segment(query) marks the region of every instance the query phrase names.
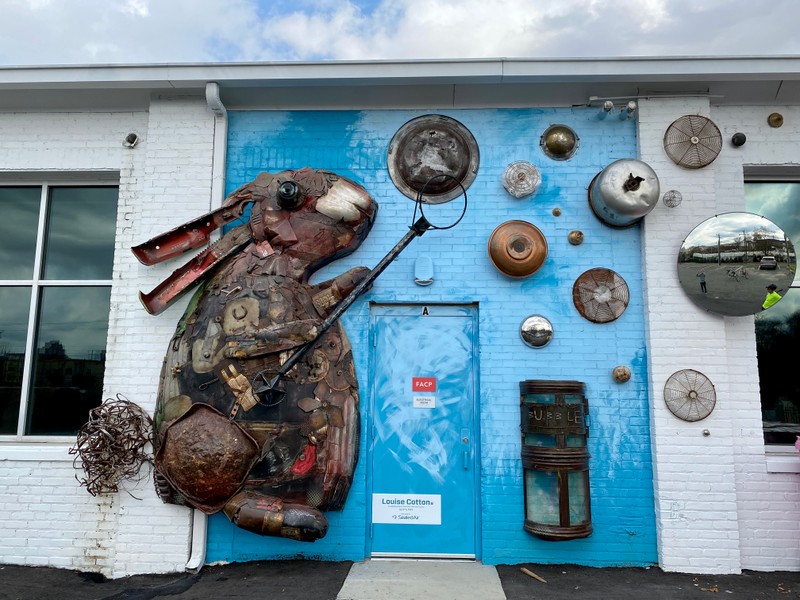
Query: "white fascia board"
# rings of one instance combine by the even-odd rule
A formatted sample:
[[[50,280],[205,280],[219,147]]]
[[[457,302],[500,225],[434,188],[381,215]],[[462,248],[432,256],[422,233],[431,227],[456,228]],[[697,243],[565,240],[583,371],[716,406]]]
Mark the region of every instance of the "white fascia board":
[[[122,88],[145,87],[180,89],[202,87],[209,81],[236,86],[295,85],[336,85],[357,83],[374,84],[436,82],[499,82],[502,78],[502,62],[488,60],[476,61],[380,61],[356,62],[189,64],[179,65],[104,65],[37,67],[0,67],[0,89],[28,89],[90,87],[111,87]]]
[[[784,56],[779,57],[633,57],[610,59],[509,60],[504,63],[504,81],[554,81],[573,82],[602,81],[606,82],[621,81],[658,81],[662,82],[696,80],[721,81],[800,80],[800,56]]]
[[[339,85],[416,85],[434,82],[459,84],[480,83],[634,81],[715,81],[800,80],[800,56],[779,56],[775,57],[638,57],[583,59],[504,59],[381,61],[354,61],[153,65],[106,65],[27,67],[0,67],[0,89],[138,88],[171,89],[204,88],[206,81],[216,81],[221,87]]]

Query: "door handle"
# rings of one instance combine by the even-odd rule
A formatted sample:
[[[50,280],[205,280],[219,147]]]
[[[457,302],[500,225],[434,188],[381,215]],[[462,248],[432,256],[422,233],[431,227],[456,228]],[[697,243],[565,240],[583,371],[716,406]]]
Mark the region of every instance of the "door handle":
[[[470,466],[470,431],[467,427],[461,430],[461,441],[464,446],[463,455],[463,466],[464,470],[468,470]]]

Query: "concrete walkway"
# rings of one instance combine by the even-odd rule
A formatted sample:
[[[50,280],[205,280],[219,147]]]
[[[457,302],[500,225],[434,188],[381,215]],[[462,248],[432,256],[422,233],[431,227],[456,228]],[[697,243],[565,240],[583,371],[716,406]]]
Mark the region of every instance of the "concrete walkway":
[[[372,559],[362,562],[354,562],[336,600],[429,600],[434,598],[438,600],[463,600],[467,598],[478,598],[482,600],[506,600],[498,573],[494,567],[471,561],[405,560]]]

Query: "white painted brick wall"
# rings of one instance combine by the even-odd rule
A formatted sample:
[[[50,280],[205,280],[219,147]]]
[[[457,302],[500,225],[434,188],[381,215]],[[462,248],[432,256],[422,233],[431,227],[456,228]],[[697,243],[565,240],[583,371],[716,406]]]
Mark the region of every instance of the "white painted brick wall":
[[[767,127],[766,115],[780,108],[788,123],[798,123],[798,109],[783,107],[715,107],[701,99],[642,100],[639,113],[640,157],[657,171],[663,192],[674,189],[683,193],[683,204],[671,210],[661,203],[644,221],[643,249],[647,311],[655,494],[660,564],[665,570],[710,573],[736,573],[743,569],[766,570],[800,570],[800,487],[797,474],[768,473],[762,431],[753,317],[721,317],[701,310],[684,295],[677,278],[676,259],[682,240],[697,224],[719,213],[744,209],[742,164],[787,164],[798,161],[797,146],[800,136],[797,125],[778,130]],[[662,146],[664,132],[673,120],[688,113],[711,117],[723,134],[723,148],[717,160],[706,168],[691,170],[678,167],[666,156]],[[713,413],[702,422],[688,423],[674,418],[663,401],[664,382],[673,372],[689,367],[707,374],[716,387],[717,404]],[[730,136],[739,130],[748,135],[746,146],[736,149],[730,143]]]
[[[643,247],[645,300],[648,314],[648,353],[651,399],[651,426],[653,445],[654,485],[660,565],[666,570],[691,572],[724,573],[737,572],[741,569],[735,496],[735,472],[730,410],[726,403],[719,402],[715,411],[703,422],[689,423],[678,420],[668,411],[663,400],[664,383],[673,372],[687,367],[701,371],[714,382],[719,398],[727,397],[729,376],[725,340],[725,319],[703,311],[685,296],[677,279],[676,258],[682,241],[695,225],[718,212],[715,194],[715,170],[710,168],[690,170],[678,167],[666,155],[662,146],[664,131],[673,120],[685,114],[709,114],[708,101],[701,99],[641,101],[639,116],[640,157],[657,172],[663,192],[674,188],[683,194],[683,203],[672,210],[660,202],[643,223]],[[710,489],[699,491],[681,484],[700,482],[710,483]],[[711,436],[703,436],[703,429],[710,430]]]
[[[800,160],[800,107],[715,107],[700,99],[641,101],[639,113],[640,157],[658,172],[663,191],[676,188],[683,194],[684,202],[673,210],[660,203],[643,223],[643,254],[647,310],[655,491],[660,563],[666,570],[731,574],[743,569],[800,571],[800,493],[797,473],[769,473],[762,438],[752,317],[724,318],[703,312],[685,297],[677,280],[675,261],[681,241],[700,221],[724,211],[743,208],[742,164],[792,164]],[[120,393],[152,413],[162,357],[186,300],[157,317],[148,316],[137,302],[138,289],[149,290],[180,265],[180,260],[148,268],[139,264],[130,252],[130,247],[209,210],[214,119],[202,100],[154,100],[149,113],[82,114],[74,113],[0,114],[0,171],[119,171],[120,201],[105,390],[107,397]],[[99,571],[111,576],[181,570],[188,559],[192,517],[188,509],[161,504],[148,478],[129,494],[93,498],[75,482],[71,459],[64,444],[0,445],[0,556],[0,562]],[[688,170],[675,166],[661,148],[664,130],[675,118],[692,112],[710,116],[721,128],[725,142],[720,156],[708,169]],[[704,372],[715,384],[719,401],[710,418],[698,423],[679,422],[664,406],[662,391],[669,374],[686,367]],[[787,122],[780,130],[767,127],[765,117],[776,109],[783,113]],[[122,139],[133,130],[144,139],[133,151],[122,146]],[[735,130],[748,134],[747,145],[735,150],[728,142]]]
[[[129,251],[131,247],[211,210],[211,162],[213,147],[213,115],[202,100],[153,100],[143,142],[137,149],[142,155],[127,178],[121,182],[125,203],[117,234],[118,251],[115,257],[115,283],[112,295],[112,314],[109,334],[115,342],[109,344],[105,385],[108,395],[122,394],[153,414],[163,357],[188,296],[158,316],[149,316],[138,301],[138,290],[149,291],[188,259],[180,258],[151,267],[142,266]],[[130,495],[120,494],[113,577],[134,573],[183,571],[190,549],[191,511],[184,507],[163,504],[156,496],[151,480],[147,479]]]
[[[728,354],[731,388],[732,427],[735,438],[734,450],[742,569],[800,571],[800,475],[796,473],[767,472],[768,455],[763,444],[757,364],[755,350],[755,333],[752,318],[726,319],[727,344],[740,351]],[[784,106],[749,106],[745,107],[717,107],[711,113],[727,144],[714,164],[717,171],[716,189],[721,210],[743,210],[743,165],[795,165],[800,172],[800,108]],[[771,128],[766,119],[773,112],[781,112],[786,122],[781,128]],[[739,131],[747,135],[747,144],[737,149],[729,144],[730,136]]]
[[[0,172],[119,172],[120,181],[119,206],[104,393],[106,398],[120,393],[152,414],[162,357],[182,309],[177,305],[158,317],[148,316],[138,301],[139,288],[148,291],[177,267],[179,260],[149,268],[140,265],[130,251],[130,247],[209,210],[214,119],[202,99],[155,99],[148,113],[0,113]],[[95,571],[116,577],[135,573],[181,571],[184,567],[190,552],[191,510],[163,504],[156,496],[149,476],[131,490],[136,498],[124,492],[93,498],[77,482],[67,443],[25,444],[0,444],[0,508],[5,516],[0,522],[0,562]],[[133,150],[123,146],[122,140],[133,130],[143,139]]]

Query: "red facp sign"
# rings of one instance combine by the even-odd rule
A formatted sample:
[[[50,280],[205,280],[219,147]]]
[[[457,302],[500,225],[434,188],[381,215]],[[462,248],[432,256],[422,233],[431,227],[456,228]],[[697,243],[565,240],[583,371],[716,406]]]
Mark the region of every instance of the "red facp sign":
[[[436,377],[412,377],[412,392],[436,392]]]

